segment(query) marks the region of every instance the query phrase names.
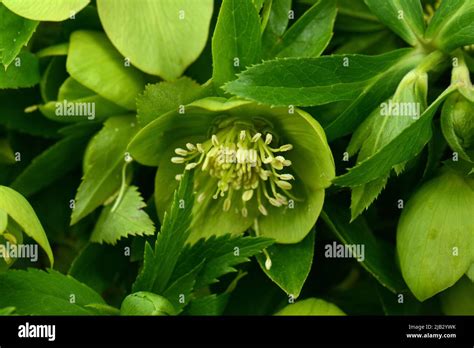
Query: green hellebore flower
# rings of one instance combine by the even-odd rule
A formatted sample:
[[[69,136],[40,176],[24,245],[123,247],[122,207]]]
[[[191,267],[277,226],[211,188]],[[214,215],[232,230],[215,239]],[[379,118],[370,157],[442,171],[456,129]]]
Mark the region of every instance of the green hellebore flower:
[[[159,117],[140,131],[130,144],[130,153],[140,163],[153,166],[158,165],[155,187],[155,200],[160,220],[169,208],[180,177],[184,170],[194,170],[195,203],[193,209],[192,231],[189,242],[193,242],[200,238],[228,233],[239,234],[245,232],[251,226],[258,228],[259,235],[273,238],[280,243],[297,243],[305,237],[314,225],[322,209],[325,188],[329,186],[335,174],[334,161],[322,127],[308,114],[302,110],[290,108],[274,108],[236,99],[205,98],[186,106],[185,112],[173,111]]]

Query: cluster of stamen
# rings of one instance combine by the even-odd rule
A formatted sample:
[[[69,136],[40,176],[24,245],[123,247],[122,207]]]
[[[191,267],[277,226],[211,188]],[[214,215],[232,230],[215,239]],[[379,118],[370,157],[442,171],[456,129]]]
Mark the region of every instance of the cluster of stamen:
[[[214,199],[224,199],[223,210],[228,211],[231,207],[234,195],[240,195],[240,209],[242,216],[248,217],[247,203],[256,198],[260,213],[264,215],[268,214],[265,204],[267,202],[276,207],[280,207],[288,205],[290,199],[296,199],[291,193],[292,185],[290,181],[294,180],[293,174],[280,172],[291,165],[291,161],[286,158],[281,154],[292,149],[292,145],[288,144],[276,147],[270,146],[275,142],[271,133],[263,134],[255,130],[252,126],[240,124],[233,124],[212,135],[211,139],[205,142],[195,144],[187,143],[185,148],[175,148],[176,157],[172,157],[171,161],[176,164],[185,164],[185,170],[200,170],[207,173],[210,177],[217,180],[217,187],[210,192],[198,192],[197,201],[202,202],[209,194]],[[177,175],[175,179],[180,180],[183,175]]]

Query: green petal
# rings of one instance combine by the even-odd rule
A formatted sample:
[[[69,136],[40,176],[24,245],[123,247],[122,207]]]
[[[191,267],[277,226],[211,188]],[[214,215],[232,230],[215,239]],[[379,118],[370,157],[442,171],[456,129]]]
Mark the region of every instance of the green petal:
[[[446,289],[456,283],[468,270],[474,259],[474,221],[472,217],[472,208],[474,204],[474,179],[467,177],[463,177],[452,170],[446,170],[443,174],[425,183],[410,199],[403,210],[397,229],[397,249],[403,276],[408,286],[418,300],[423,301]]]
[[[320,214],[323,205],[325,193],[324,189],[310,190],[301,183],[293,185],[292,193],[298,198],[303,198],[303,201],[294,201],[294,209],[289,206],[279,207],[275,207],[267,204],[268,216],[261,215],[258,219],[259,229],[259,235],[275,239],[277,243],[289,244],[300,242],[311,230]]]

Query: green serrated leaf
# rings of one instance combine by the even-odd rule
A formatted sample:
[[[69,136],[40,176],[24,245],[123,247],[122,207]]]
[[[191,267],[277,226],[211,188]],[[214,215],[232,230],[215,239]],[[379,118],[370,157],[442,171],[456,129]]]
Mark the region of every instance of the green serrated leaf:
[[[157,238],[154,250],[147,242],[145,246],[144,263],[142,270],[139,274],[133,286],[133,291],[150,291],[161,295],[167,288],[181,252],[190,233],[191,214],[194,200],[193,193],[192,175],[187,171],[182,179],[178,188],[174,195],[174,199],[169,212],[165,216],[162,226]]]
[[[137,99],[137,117],[140,124],[143,127],[161,115],[172,110],[176,110],[181,105],[185,105],[193,101],[198,98],[202,91],[201,86],[192,80],[186,77],[184,77],[172,82],[162,82],[152,85],[147,85],[145,90]]]
[[[122,167],[125,162],[126,151],[128,143],[137,130],[135,117],[127,116],[120,116],[107,119],[105,123],[104,127],[90,142],[87,149],[84,161],[85,165],[83,178],[75,199],[75,207],[73,210],[71,218],[71,224],[74,224],[97,208],[113,195],[119,188],[121,184],[121,175]]]
[[[26,199],[22,195],[10,188],[4,186],[0,186],[0,209],[6,212],[21,228],[25,233],[36,241],[45,251],[49,259],[52,268],[54,261],[53,254],[46,234],[33,209]]]
[[[271,50],[271,56],[282,57],[318,57],[324,50],[329,43],[331,38],[336,14],[336,4],[335,0],[319,0],[307,11],[289,29]],[[288,13],[285,15],[288,17]]]
[[[283,290],[294,298],[298,297],[309,274],[312,265],[314,253],[315,233],[314,231],[308,234],[302,241],[296,244],[275,244],[267,248],[267,252],[271,260],[271,267],[267,270],[266,263],[266,256],[262,254],[258,255],[257,259],[262,269],[270,279],[274,282]]]
[[[132,66],[127,66],[125,59],[119,54],[103,33],[92,31],[76,31],[71,35],[69,49],[69,53],[67,59],[67,70],[74,79],[83,85],[112,102],[128,110],[136,110],[135,100],[144,88],[145,84],[145,77],[141,72]]]
[[[213,83],[217,88],[227,82],[235,79],[237,73],[249,66],[258,62],[261,56],[261,37],[260,20],[257,12],[251,0],[224,0],[221,7],[218,18],[212,41],[213,65]]]
[[[18,15],[29,19],[41,21],[62,21],[67,19],[74,15],[88,5],[91,0],[43,0],[39,2],[35,0],[3,0],[3,4],[10,9],[10,10]]]
[[[183,275],[174,281],[170,281],[170,285],[164,290],[163,295],[180,311],[186,306],[190,303],[192,297],[192,293],[196,286],[196,279],[202,268],[206,260],[202,259],[198,264],[187,273]]]
[[[23,46],[26,46],[36,29],[38,22],[29,20],[18,16],[9,10],[2,4],[0,4],[0,51],[1,63],[7,68],[21,50]]]
[[[412,49],[403,49],[377,56],[352,55],[337,55],[312,58],[290,58],[268,61],[250,68],[239,75],[238,79],[225,85],[224,89],[228,92],[244,98],[267,104],[281,106],[295,105],[302,106],[314,106],[342,100],[351,100],[356,98],[368,88],[375,84],[386,72],[392,70],[398,61],[412,60],[413,53]]]
[[[103,243],[103,242],[114,245],[119,239],[137,235],[141,236],[154,234],[155,228],[149,216],[141,209],[146,206],[136,186],[129,186],[126,190],[122,197],[116,198],[120,200],[117,206],[116,203],[106,206],[102,212],[95,226],[90,239],[92,242]]]
[[[16,308],[15,313],[21,315],[90,315],[95,314],[94,310],[87,308],[89,304],[105,304],[101,296],[91,289],[73,278],[62,274],[51,269],[47,272],[35,269],[29,269],[28,271],[18,270],[10,270],[6,273],[0,274],[0,283],[3,285],[0,288],[0,307],[12,306]],[[71,296],[74,296],[75,301],[71,301]]]
[[[321,299],[312,298],[308,298],[288,305],[281,310],[274,314],[277,316],[338,316],[343,316],[346,314],[335,305],[329,302],[327,302]]]
[[[388,176],[377,179],[364,185],[353,187],[351,191],[351,221],[355,220],[357,216],[367,209],[378,196],[384,188],[388,180]]]
[[[15,58],[13,63],[5,70],[4,67],[0,68],[0,89],[15,88],[13,89],[31,87],[37,84],[40,80],[38,59],[31,52],[23,51]]]
[[[431,122],[434,115],[440,105],[457,87],[451,86],[442,93],[425,111],[416,121],[406,128],[395,138],[369,158],[363,161],[354,167],[347,173],[334,179],[333,183],[340,186],[350,186],[350,187],[362,185],[388,174],[395,165],[403,163],[411,159],[419,153],[430,139],[432,134]]]
[[[416,0],[386,0],[382,1],[374,0],[365,0],[365,2],[370,9],[379,19],[408,43],[415,46],[423,36],[425,29],[425,24],[423,14],[423,9],[420,1]]]
[[[273,239],[236,236],[228,234],[219,237],[213,236],[207,239],[201,239],[191,246],[188,245],[182,252],[179,259],[175,270],[173,274],[172,279],[178,278],[193,268],[196,259],[205,258],[206,260],[203,267],[196,280],[195,288],[198,289],[217,282],[219,277],[229,273],[236,271],[235,266],[244,262],[249,261],[249,257],[254,256],[273,243]]]
[[[355,152],[359,152],[357,159],[357,163],[362,162],[372,156],[398,136],[404,129],[413,124],[425,109],[427,101],[427,74],[413,71],[406,75],[400,83],[393,97],[383,103],[376,109],[372,113],[359,127],[354,134],[348,148],[348,153],[352,156]],[[387,173],[366,184],[353,188],[352,193],[352,201],[351,208],[352,220],[368,207],[379,194],[386,185],[389,174]],[[403,168],[403,163],[395,168],[398,174]]]

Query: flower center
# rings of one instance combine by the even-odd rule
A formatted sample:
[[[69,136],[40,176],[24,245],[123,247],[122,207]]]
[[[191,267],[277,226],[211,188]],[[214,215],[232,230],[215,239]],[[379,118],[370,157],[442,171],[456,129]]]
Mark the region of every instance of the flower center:
[[[186,149],[180,148],[175,149],[176,157],[171,158],[171,162],[178,164],[185,164],[185,170],[199,169],[218,181],[217,186],[210,192],[205,191],[198,193],[197,201],[202,202],[209,194],[214,199],[224,199],[223,210],[228,211],[232,204],[233,196],[237,194],[241,196],[239,208],[243,217],[248,217],[247,202],[256,199],[260,213],[264,215],[268,214],[264,204],[267,202],[276,207],[288,206],[289,199],[297,199],[291,194],[292,186],[290,182],[295,179],[292,174],[281,172],[287,167],[291,167],[291,161],[287,159],[281,154],[294,148],[289,144],[273,147],[275,142],[271,133],[260,134],[252,125],[237,122],[220,130],[204,143],[186,144]],[[183,175],[177,175],[175,179],[180,180]]]

